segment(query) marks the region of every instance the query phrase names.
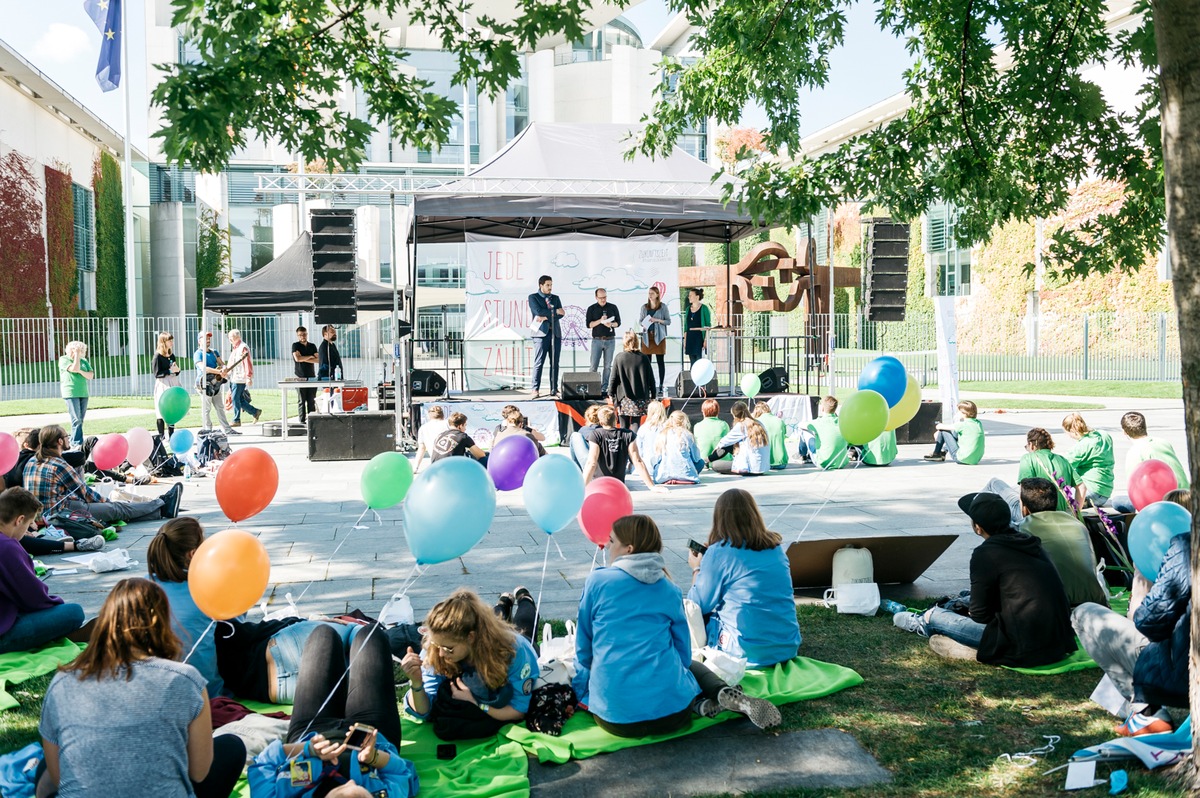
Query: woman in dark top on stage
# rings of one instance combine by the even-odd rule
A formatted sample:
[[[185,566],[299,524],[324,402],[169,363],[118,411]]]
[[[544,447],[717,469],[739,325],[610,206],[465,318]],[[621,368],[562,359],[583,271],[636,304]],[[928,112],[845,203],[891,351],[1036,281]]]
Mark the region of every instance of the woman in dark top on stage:
[[[608,390],[620,419],[621,427],[636,431],[649,403],[655,397],[655,381],[649,358],[639,351],[639,335],[634,331],[627,331],[624,335],[622,352],[617,354],[613,360]]]
[[[157,430],[160,436],[164,436],[164,427],[168,436],[174,433],[174,425],[166,425],[158,406],[159,397],[170,387],[175,387],[180,385],[179,375],[180,371],[173,349],[173,335],[168,332],[159,332],[156,351],[153,361],[153,366],[155,381],[154,396]]]

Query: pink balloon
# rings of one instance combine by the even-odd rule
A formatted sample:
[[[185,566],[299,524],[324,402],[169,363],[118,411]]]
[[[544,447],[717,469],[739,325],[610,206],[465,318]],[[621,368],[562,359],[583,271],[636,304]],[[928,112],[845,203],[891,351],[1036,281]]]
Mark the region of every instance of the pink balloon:
[[[620,481],[612,477],[600,477],[595,479],[586,486],[584,499],[578,518],[580,524],[586,537],[599,546],[607,545],[614,521],[633,512],[632,498],[627,487]]]
[[[124,436],[129,444],[126,458],[132,465],[137,466],[145,462],[153,451],[153,437],[145,428],[131,428]]]
[[[98,469],[105,470],[115,468],[123,462],[128,454],[129,444],[123,435],[113,433],[101,436],[93,448],[91,453],[92,461]]]
[[[1161,460],[1149,459],[1138,465],[1130,476],[1129,483],[1129,496],[1136,510],[1140,511],[1149,505],[1162,500],[1166,493],[1178,487],[1177,479],[1171,467]]]
[[[16,440],[11,434],[4,432],[0,432],[0,473],[6,473],[13,468],[17,461],[20,447]]]

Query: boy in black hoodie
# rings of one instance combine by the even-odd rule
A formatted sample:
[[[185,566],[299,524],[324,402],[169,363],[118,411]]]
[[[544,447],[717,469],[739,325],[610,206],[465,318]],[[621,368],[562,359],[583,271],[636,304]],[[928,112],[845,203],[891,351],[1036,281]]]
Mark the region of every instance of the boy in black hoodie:
[[[1011,527],[1011,510],[1004,499],[993,493],[971,493],[960,498],[959,506],[971,519],[974,532],[984,540],[973,552],[970,563],[970,617],[963,616],[937,606],[912,619],[896,618],[896,625],[929,635],[931,648],[942,656],[976,660],[985,664],[1028,667],[1057,663],[1076,649],[1068,599],[1060,576],[1038,538]]]

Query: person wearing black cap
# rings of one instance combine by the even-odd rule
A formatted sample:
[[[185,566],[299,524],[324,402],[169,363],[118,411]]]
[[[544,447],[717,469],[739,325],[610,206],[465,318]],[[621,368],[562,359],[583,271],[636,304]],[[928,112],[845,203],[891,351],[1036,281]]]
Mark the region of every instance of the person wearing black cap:
[[[1013,527],[1010,508],[1004,499],[994,493],[972,493],[959,498],[959,507],[970,517],[975,533],[984,540],[972,553],[970,564],[969,618],[937,606],[921,614],[897,613],[896,625],[930,636],[930,647],[941,656],[976,660],[982,663],[1015,667],[1033,667],[1057,662],[1076,650],[1067,596],[1061,578],[1038,538]]]

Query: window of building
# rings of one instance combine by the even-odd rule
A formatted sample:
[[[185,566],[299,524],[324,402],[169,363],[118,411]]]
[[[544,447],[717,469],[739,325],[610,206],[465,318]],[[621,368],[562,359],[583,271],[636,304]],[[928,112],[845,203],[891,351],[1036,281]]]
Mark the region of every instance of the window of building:
[[[478,91],[476,84],[472,79],[467,88],[470,122],[470,131],[465,134],[461,113],[452,118],[449,139],[438,151],[406,146],[390,137],[389,157],[392,162],[426,164],[462,164],[468,136],[471,148],[471,163],[479,163]],[[448,51],[414,50],[409,52],[405,60],[406,66],[412,68],[420,78],[432,84],[428,90],[439,94],[461,107],[463,100],[463,87],[452,82],[457,68],[456,56]]]
[[[417,282],[419,287],[444,288],[465,288],[465,268],[466,250],[464,244],[430,244],[417,247]]]
[[[971,247],[961,248],[956,240],[957,208],[950,204],[940,203],[928,207],[925,216],[923,242],[923,250],[929,257],[935,279],[934,288],[939,296],[958,296],[970,294],[971,270]]]
[[[555,48],[555,61],[556,65],[597,61],[611,59],[613,48],[619,45],[629,46],[640,49],[644,46],[641,37],[631,25],[621,18],[616,18],[599,30],[587,33],[580,39],[565,45],[560,45]]]
[[[456,357],[460,356],[465,325],[465,305],[461,304],[418,307],[417,320],[414,342],[418,358]]]
[[[506,90],[505,112],[506,128],[506,141],[510,141],[522,132],[529,125],[529,98],[528,77],[523,57],[521,74]]]
[[[92,191],[78,184],[72,183],[74,215],[74,254],[77,267],[78,307],[83,310],[96,310],[95,279],[96,264],[95,237],[94,200]]]

